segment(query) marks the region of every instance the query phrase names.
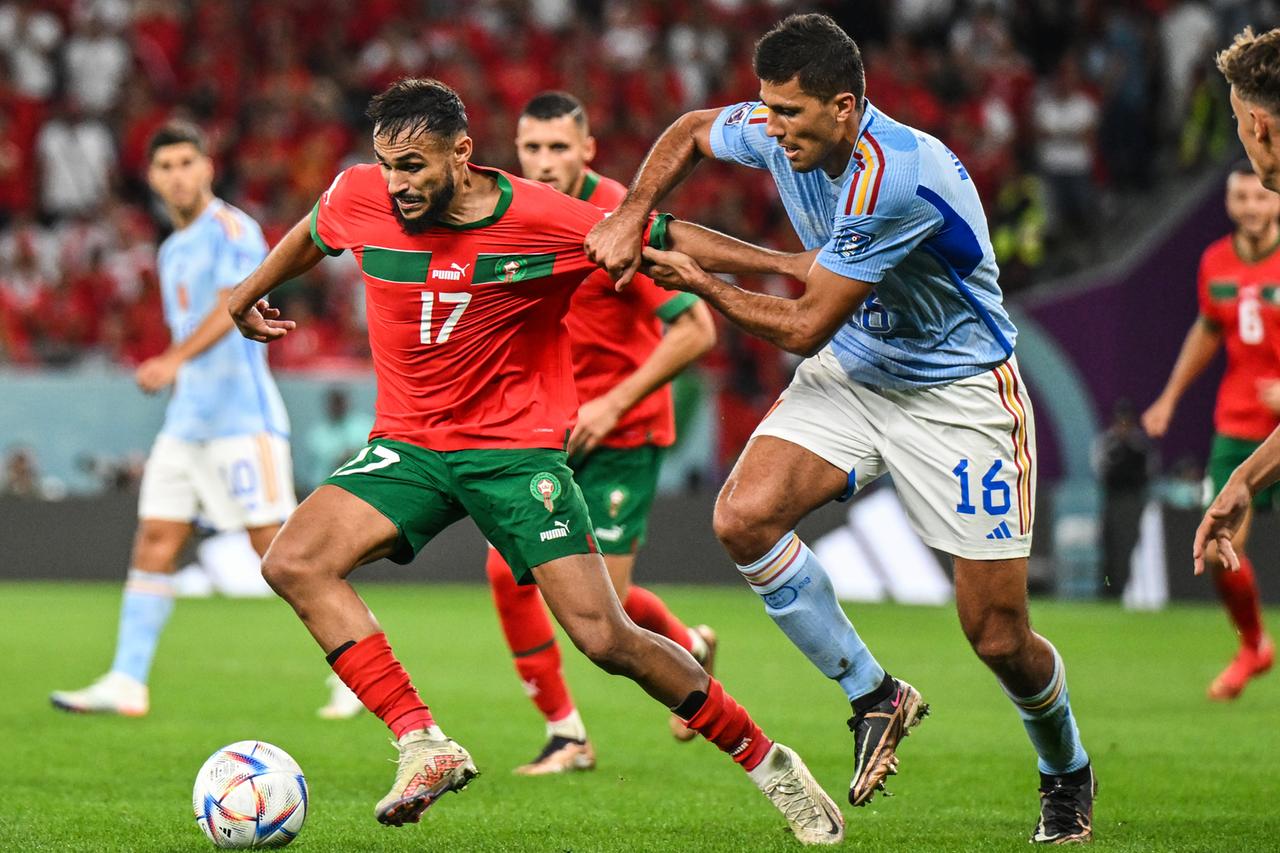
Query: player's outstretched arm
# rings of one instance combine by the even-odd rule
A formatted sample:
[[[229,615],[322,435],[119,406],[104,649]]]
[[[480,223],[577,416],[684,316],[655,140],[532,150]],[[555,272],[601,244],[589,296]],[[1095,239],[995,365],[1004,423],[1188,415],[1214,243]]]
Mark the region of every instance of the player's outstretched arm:
[[[311,269],[323,258],[324,254],[311,238],[309,220],[304,218],[290,230],[253,272],[232,290],[227,300],[227,310],[244,337],[261,342],[268,342],[284,336],[296,326],[292,321],[279,319],[279,311],[268,306],[264,298],[274,288]]]
[[[688,255],[708,272],[738,275],[747,274],[780,274],[804,281],[818,253],[817,249],[801,253],[786,253],[758,246],[697,224],[673,219],[666,224],[665,244],[662,248]]]
[[[1252,500],[1259,492],[1280,480],[1280,429],[1276,429],[1243,463],[1236,468],[1221,491],[1210,506],[1196,532],[1193,547],[1193,556],[1196,574],[1203,573],[1205,565],[1205,550],[1209,542],[1216,542],[1223,564],[1233,571],[1239,569],[1239,559],[1230,542],[1245,520]]]
[[[1186,390],[1203,372],[1212,360],[1222,341],[1221,331],[1207,318],[1202,316],[1197,319],[1188,332],[1165,387],[1157,398],[1141,416],[1141,424],[1150,437],[1159,438],[1165,435],[1177,404]]]
[[[641,263],[641,234],[653,207],[689,174],[700,159],[713,155],[710,136],[712,125],[721,110],[711,109],[686,113],[674,122],[657,140],[639,169],[625,198],[612,214],[594,227],[585,240],[585,248],[591,260],[608,271],[621,288],[628,283]]]
[[[135,371],[135,380],[140,388],[147,393],[158,392],[172,383],[183,363],[201,354],[216,343],[231,330],[233,324],[228,312],[221,308],[231,291],[230,287],[219,290],[216,305],[187,338],[169,347],[164,353],[144,361]]]
[[[873,285],[841,276],[814,262],[805,278],[805,291],[797,298],[776,297],[744,290],[706,272],[689,256],[676,252],[665,252],[647,246],[644,250],[645,272],[663,287],[698,294],[737,326],[792,353],[808,357],[818,352],[870,294]]]

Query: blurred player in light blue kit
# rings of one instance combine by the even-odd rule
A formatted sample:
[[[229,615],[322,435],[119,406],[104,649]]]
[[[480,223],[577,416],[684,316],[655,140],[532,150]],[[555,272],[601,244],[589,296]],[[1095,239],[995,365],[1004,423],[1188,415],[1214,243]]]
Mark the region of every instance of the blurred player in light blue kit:
[[[199,129],[177,121],[159,129],[149,142],[149,184],[162,202],[175,229],[159,248],[158,261],[165,317],[173,343],[164,353],[139,365],[135,381],[148,394],[175,385],[163,425],[148,458],[141,487],[139,521],[122,602],[115,656],[109,672],[84,690],[53,692],[53,706],[70,711],[145,715],[149,709],[148,674],[160,636],[173,608],[175,563],[199,516],[217,531],[246,530],[255,550],[262,555],[295,505],[287,412],[267,367],[266,347],[239,336],[225,307],[226,293],[261,262],[269,249],[255,220],[212,194],[213,167]]]
[[[715,531],[776,624],[822,673],[838,683],[853,708],[854,768],[848,800],[863,806],[898,768],[897,744],[928,709],[915,687],[885,672],[839,607],[826,570],[794,531],[799,520],[829,500],[842,500],[888,472],[920,539],[954,558],[957,609],[965,636],[1012,700],[1040,759],[1040,818],[1030,840],[1041,844],[1091,840],[1095,779],[1069,703],[1064,665],[1051,643],[1030,629],[1025,595],[1035,487],[1034,418],[1013,352],[1017,331],[1003,308],[998,273],[979,197],[961,161],[939,140],[894,120],[866,100],[864,67],[856,44],[830,17],[813,14],[788,17],[757,42],[753,66],[760,81],[759,100],[688,113],[659,137],[621,206],[586,239],[589,254],[624,283],[641,263],[640,231],[651,209],[703,156],[770,171],[798,237],[816,255],[801,296],[793,300],[749,292],[709,275],[680,250],[642,249],[651,276],[663,286],[695,293],[741,328],[807,359],[748,445],[718,497]]]

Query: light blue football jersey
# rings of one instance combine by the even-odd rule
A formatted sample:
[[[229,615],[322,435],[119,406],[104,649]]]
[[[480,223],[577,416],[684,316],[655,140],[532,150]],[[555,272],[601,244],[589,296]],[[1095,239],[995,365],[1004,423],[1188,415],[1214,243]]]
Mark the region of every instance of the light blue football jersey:
[[[1003,308],[997,266],[977,190],[960,160],[936,138],[893,120],[867,102],[854,154],[844,173],[833,180],[821,168],[805,173],[794,172],[781,147],[764,132],[767,108],[758,102],[746,102],[723,109],[712,126],[711,143],[716,158],[771,171],[791,222],[806,249],[821,248],[817,263],[837,274],[874,285],[873,293],[828,344],[852,380],[868,385],[893,389],[936,386],[984,372],[1007,360],[1013,352],[1017,331]]]
[[[234,328],[215,344],[180,367],[161,433],[191,442],[264,432],[288,436],[289,424],[285,407],[267,366],[266,345],[243,338]],[[269,250],[259,225],[244,212],[215,198],[194,222],[170,235],[159,248],[158,266],[166,323],[175,342],[186,339],[213,310],[225,310],[217,298],[219,290],[236,285],[260,264]]]

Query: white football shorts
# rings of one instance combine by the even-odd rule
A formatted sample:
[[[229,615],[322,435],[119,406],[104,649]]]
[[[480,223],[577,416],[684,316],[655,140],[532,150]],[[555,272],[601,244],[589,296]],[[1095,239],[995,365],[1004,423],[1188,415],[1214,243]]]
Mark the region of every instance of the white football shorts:
[[[844,499],[888,472],[915,531],[926,544],[951,555],[971,559],[1011,559],[1030,554],[1036,482],[1034,415],[1014,358],[990,371],[945,385],[904,391],[868,387],[850,380],[831,351],[825,349],[799,366],[792,382],[753,434],[777,437],[805,448],[848,474],[850,484]]]
[[[296,506],[289,441],[282,436],[265,433],[219,438],[201,442],[189,442],[162,434],[157,437],[144,469],[139,504],[139,518],[193,522],[199,517],[220,532],[257,528],[282,523]]]

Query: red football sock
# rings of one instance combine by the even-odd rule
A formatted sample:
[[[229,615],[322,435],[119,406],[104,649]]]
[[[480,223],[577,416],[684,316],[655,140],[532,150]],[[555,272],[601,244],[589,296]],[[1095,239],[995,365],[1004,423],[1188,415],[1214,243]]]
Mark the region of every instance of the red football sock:
[[[513,656],[518,675],[531,692],[531,699],[549,722],[559,721],[574,711],[575,707],[562,673],[561,656],[550,619],[536,585],[518,585],[505,562],[496,549],[490,548],[486,562],[486,570],[502,629]]]
[[[696,731],[727,754],[747,771],[754,770],[761,762],[774,743],[767,738],[745,709],[723,690],[721,683],[712,677],[709,684],[706,700],[687,722],[688,727]]]
[[[1218,592],[1243,643],[1254,650],[1259,646],[1263,633],[1260,609],[1260,598],[1251,561],[1246,555],[1240,553],[1240,569],[1235,572],[1225,569],[1214,570],[1213,576]]]
[[[624,609],[633,622],[643,628],[671,639],[687,651],[692,652],[692,644],[689,634],[689,629],[672,613],[658,596],[649,590],[633,585],[629,587],[624,605]]]
[[[334,660],[330,654],[330,664],[336,674],[357,696],[367,708],[384,722],[398,739],[407,732],[434,726],[433,717],[411,682],[407,673],[394,655],[384,633],[380,632],[364,638],[340,651]]]

